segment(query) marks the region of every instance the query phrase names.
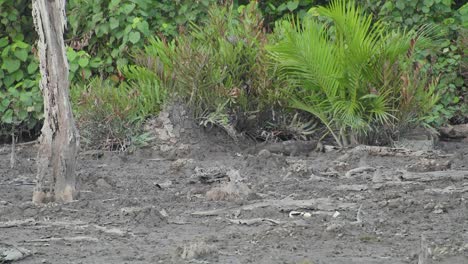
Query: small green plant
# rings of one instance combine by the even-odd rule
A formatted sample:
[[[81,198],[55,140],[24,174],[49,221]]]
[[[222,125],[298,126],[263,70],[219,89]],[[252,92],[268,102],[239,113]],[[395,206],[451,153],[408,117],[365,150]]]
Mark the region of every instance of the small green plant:
[[[124,82],[116,86],[114,82],[97,78],[92,79],[88,84],[75,84],[71,89],[71,96],[74,110],[84,146],[111,150],[126,151],[137,146],[141,146],[146,144],[146,140],[151,139],[142,130],[142,123],[149,117],[153,115],[157,115],[165,98],[165,92],[162,91],[155,81],[151,79],[151,74],[138,81]],[[124,74],[128,74],[130,80],[132,80],[132,74],[144,73],[145,71],[137,67],[130,67],[123,69]]]
[[[369,133],[380,127],[396,127],[399,121],[413,122],[418,125],[417,119],[424,118],[437,100],[433,83],[420,75],[417,69],[412,69],[410,58],[415,47],[427,45],[423,34],[411,31],[390,31],[381,23],[373,23],[371,16],[367,16],[354,3],[341,0],[335,0],[327,7],[320,7],[311,10],[312,16],[300,22],[280,23],[278,31],[284,34],[283,40],[270,48],[272,57],[278,62],[285,78],[298,88],[290,94],[292,106],[310,113],[319,119],[326,126],[338,145],[343,146],[361,140]],[[317,19],[318,15],[328,19]]]

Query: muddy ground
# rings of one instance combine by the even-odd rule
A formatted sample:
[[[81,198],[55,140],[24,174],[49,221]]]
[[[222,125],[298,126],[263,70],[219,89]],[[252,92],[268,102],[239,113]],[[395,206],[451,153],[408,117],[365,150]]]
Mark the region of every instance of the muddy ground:
[[[251,142],[234,143],[230,138],[217,135],[161,148],[149,147],[129,155],[102,151],[85,151],[80,154],[78,165],[81,195],[77,201],[65,205],[51,204],[36,206],[30,202],[34,180],[36,147],[32,145],[18,145],[18,161],[15,169],[9,169],[9,146],[4,146],[0,155],[0,249],[21,250],[31,255],[15,263],[265,263],[363,264],[436,263],[458,264],[468,263],[468,143],[439,142],[436,152],[376,153],[367,149],[334,150],[289,156],[264,150],[260,147],[249,153],[245,150]]]

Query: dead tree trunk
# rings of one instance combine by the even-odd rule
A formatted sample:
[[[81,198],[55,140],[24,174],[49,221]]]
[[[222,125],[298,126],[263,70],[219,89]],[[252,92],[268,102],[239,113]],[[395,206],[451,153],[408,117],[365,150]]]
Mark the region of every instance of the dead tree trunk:
[[[75,176],[76,158],[79,145],[79,136],[75,124],[69,100],[69,71],[65,50],[63,35],[66,24],[66,13],[65,8],[66,0],[33,0],[33,19],[39,38],[38,44],[41,78],[40,87],[43,93],[44,103],[44,121],[38,154],[37,164],[38,168],[35,188],[33,195],[33,202],[40,203],[49,201],[66,202],[72,201],[78,195]]]

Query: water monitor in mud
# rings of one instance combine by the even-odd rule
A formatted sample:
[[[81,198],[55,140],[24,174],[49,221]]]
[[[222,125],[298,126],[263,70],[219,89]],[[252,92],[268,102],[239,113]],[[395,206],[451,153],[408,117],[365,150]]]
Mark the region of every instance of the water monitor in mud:
[[[281,154],[288,156],[294,156],[307,155],[314,151],[323,151],[324,149],[323,145],[318,141],[303,141],[287,140],[289,141],[275,142],[267,142],[261,143],[247,149],[247,154],[257,154],[263,150],[268,150],[270,153]]]

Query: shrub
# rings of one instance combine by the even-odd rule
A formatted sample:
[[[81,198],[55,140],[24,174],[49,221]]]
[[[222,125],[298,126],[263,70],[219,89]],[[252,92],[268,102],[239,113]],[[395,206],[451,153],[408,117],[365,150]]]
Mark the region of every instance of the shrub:
[[[178,1],[168,0],[159,1],[145,0],[73,0],[68,3],[68,15],[70,27],[68,34],[68,42],[73,51],[80,52],[81,61],[75,68],[71,67],[72,73],[76,71],[79,78],[85,80],[93,73],[98,73],[105,76],[110,75],[114,78],[121,78],[118,68],[126,65],[132,60],[130,50],[143,47],[148,37],[158,34],[167,37],[173,37],[191,21],[200,21],[206,14],[205,9],[217,0],[203,0],[194,2],[187,0]]]
[[[280,66],[285,78],[289,79],[298,89],[291,93],[291,103],[293,107],[304,110],[319,118],[340,146],[344,146],[353,141],[362,141],[368,133],[382,127],[393,129],[404,125],[398,122],[410,122],[414,125],[421,123],[437,101],[438,97],[434,93],[434,83],[419,73],[420,67],[419,63],[414,67],[410,59],[416,46],[427,46],[424,36],[415,32],[394,31],[390,32],[382,23],[372,23],[372,17],[364,14],[354,3],[341,0],[334,0],[328,8],[322,7],[312,10],[315,15],[327,19],[320,19],[311,16],[300,24],[296,22],[282,22],[277,30],[285,36],[279,43],[270,48],[272,56]]]
[[[425,58],[430,58],[431,63],[420,70],[429,75],[440,78],[436,88],[441,97],[435,108],[431,123],[434,125],[439,126],[450,121],[453,123],[463,123],[468,121],[468,99],[466,95],[468,92],[467,80],[463,73],[463,57],[466,57],[466,47],[462,44],[465,32],[468,27],[468,4],[460,0],[419,0],[407,1],[403,0],[391,1],[383,1],[379,0],[367,1],[360,0],[381,20],[393,27],[412,27],[429,24],[434,24],[438,25],[440,31],[444,32],[445,40],[432,49],[421,51],[416,50],[416,57]]]
[[[160,88],[159,83],[154,77],[154,74],[142,68],[133,66],[121,69],[130,81],[122,83],[116,87],[115,83],[109,80],[106,81],[99,78],[92,79],[87,85],[79,84],[74,85],[71,90],[71,97],[74,111],[83,142],[85,147],[92,147],[102,149],[125,151],[131,148],[144,144],[147,139],[147,134],[143,133],[142,129],[142,125],[145,119],[153,115],[157,115],[165,98],[165,92]]]
[[[202,124],[215,124],[224,128],[228,131],[235,129],[242,132],[250,131],[254,135],[256,130],[265,125],[264,113],[274,108],[282,98],[279,87],[285,85],[278,77],[277,72],[272,66],[265,49],[268,40],[262,26],[262,17],[254,1],[252,3],[237,10],[231,5],[221,6],[214,6],[210,8],[208,21],[199,25],[192,24],[187,33],[176,38],[172,43],[158,39],[151,41],[137,60],[158,73],[162,82],[169,91],[181,98],[191,106],[194,111],[195,117],[200,119]]]

